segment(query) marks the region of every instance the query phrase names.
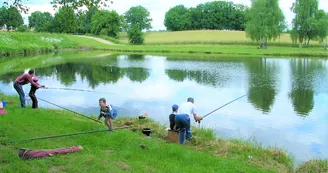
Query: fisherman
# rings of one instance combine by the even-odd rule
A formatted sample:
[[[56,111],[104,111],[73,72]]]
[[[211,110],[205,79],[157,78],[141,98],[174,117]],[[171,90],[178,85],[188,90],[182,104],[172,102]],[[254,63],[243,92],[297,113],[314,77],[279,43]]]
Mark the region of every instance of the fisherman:
[[[175,119],[176,126],[180,129],[179,132],[179,142],[180,144],[184,144],[184,140],[190,140],[192,136],[192,132],[190,126],[190,118],[194,117],[193,118],[197,121],[200,121],[204,118],[202,117],[197,115],[196,111],[196,107],[194,104],[194,99],[190,97],[186,100],[188,101],[182,104],[181,105],[179,109],[179,114],[176,114]]]
[[[45,87],[43,86],[38,84],[33,81],[32,79],[33,75],[34,77],[35,71],[36,70],[32,69],[27,72],[29,73],[25,73],[21,75],[15,80],[14,85],[13,85],[15,89],[19,95],[20,99],[21,107],[24,108],[26,107],[25,98],[25,94],[23,90],[22,85],[29,84],[27,83],[31,83],[31,85],[37,88]]]
[[[31,84],[31,88],[29,94],[29,95],[32,101],[32,108],[34,109],[38,108],[38,101],[35,95],[36,91],[38,88],[36,86],[32,85]],[[33,77],[33,81],[37,84],[40,85],[38,82],[39,78],[38,80],[38,77]]]
[[[179,106],[175,104],[172,106],[172,112],[169,116],[170,126],[170,130],[176,130],[175,117],[178,111]]]
[[[112,117],[111,113],[112,107],[106,103],[106,99],[105,98],[101,98],[99,99],[100,113],[98,117],[98,121],[103,117],[105,117],[104,123],[107,125],[109,131],[112,131],[112,119],[116,117]]]

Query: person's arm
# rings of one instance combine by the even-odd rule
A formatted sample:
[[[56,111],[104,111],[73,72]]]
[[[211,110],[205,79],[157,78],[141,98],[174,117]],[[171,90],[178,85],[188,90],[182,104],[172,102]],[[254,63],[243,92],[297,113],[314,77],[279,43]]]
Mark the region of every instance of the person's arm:
[[[204,117],[198,116],[198,114],[196,112],[196,107],[197,106],[193,105],[192,113],[194,117],[195,120],[198,121],[202,120],[203,118]]]
[[[99,121],[102,117],[103,115],[104,114],[100,113],[97,120]]]
[[[38,88],[42,87],[41,86],[33,81],[31,75],[28,74],[26,75],[27,79],[31,84],[32,85]]]

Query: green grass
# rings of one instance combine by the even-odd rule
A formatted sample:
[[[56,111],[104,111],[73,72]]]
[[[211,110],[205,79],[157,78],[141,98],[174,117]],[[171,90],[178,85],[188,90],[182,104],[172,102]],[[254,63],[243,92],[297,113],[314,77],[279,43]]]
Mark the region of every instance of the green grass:
[[[29,52],[38,51],[42,50],[47,51],[57,49],[73,48],[78,49],[93,49],[110,51],[115,52],[128,52],[146,54],[159,53],[182,54],[195,54],[199,55],[210,54],[216,55],[220,54],[231,55],[241,55],[264,56],[270,56],[301,57],[328,57],[328,51],[318,47],[304,48],[301,49],[293,47],[283,47],[271,46],[267,49],[257,49],[257,46],[251,45],[220,45],[198,44],[163,45],[140,45],[140,46],[121,44],[109,45],[101,43],[95,40],[81,37],[77,37],[73,35],[37,33],[2,33],[0,36],[0,55],[8,55],[18,53],[29,54]],[[62,40],[53,44],[53,40]],[[165,42],[166,37],[163,35],[163,42]],[[194,37],[194,35],[190,35],[190,37]],[[170,34],[165,32],[164,32],[164,34]],[[42,38],[48,38],[43,40]]]
[[[258,46],[258,44],[247,37],[245,31],[231,31],[209,30],[202,30],[198,31],[188,31],[166,32],[149,32],[145,33],[145,44],[150,44],[154,45],[159,44],[205,44],[242,45],[253,45]],[[269,41],[269,46],[297,46],[299,45],[293,45],[289,34],[283,34],[275,40]],[[128,43],[127,33],[120,33],[120,42],[124,43]],[[319,46],[323,47],[323,45],[318,43],[318,41],[311,41],[310,44],[312,46],[319,47]]]
[[[23,139],[32,137],[62,134],[93,130],[104,129],[103,125],[94,122],[66,111],[41,109],[33,110],[30,108],[22,109],[18,107],[17,98],[0,94],[0,98],[9,101],[7,115],[0,115],[0,125],[1,129],[0,134],[0,172],[13,172],[17,173],[24,172],[124,172],[186,172],[190,173],[197,172],[254,172],[258,173],[263,172],[292,172],[292,159],[279,149],[270,149],[238,140],[229,140],[215,139],[213,131],[206,129],[194,129],[194,137],[191,143],[183,145],[168,143],[162,138],[165,133],[164,127],[148,119],[141,121],[134,118],[116,120],[113,125],[117,126],[129,125],[132,130],[121,130],[110,133],[106,132],[84,135],[26,142],[14,143],[8,143],[12,140]],[[49,149],[75,146],[80,145],[84,147],[84,151],[47,158],[25,161],[18,158],[17,156],[19,148],[37,149]],[[150,127],[154,133],[151,139],[145,137],[141,134],[140,129],[146,127]],[[252,155],[253,159],[248,159],[248,155]],[[142,150],[141,145],[147,146]]]
[[[302,164],[297,167],[295,173],[327,173],[328,171],[328,160],[320,160],[314,159],[312,160],[311,160]]]

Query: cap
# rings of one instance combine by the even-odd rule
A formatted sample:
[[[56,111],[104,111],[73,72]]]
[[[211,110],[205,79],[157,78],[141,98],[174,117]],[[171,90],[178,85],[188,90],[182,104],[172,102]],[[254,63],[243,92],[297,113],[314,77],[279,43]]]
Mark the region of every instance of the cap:
[[[172,107],[172,110],[175,111],[180,107],[176,104],[175,103]]]
[[[39,78],[38,80],[38,77],[33,77],[33,81],[36,82],[38,82]]]

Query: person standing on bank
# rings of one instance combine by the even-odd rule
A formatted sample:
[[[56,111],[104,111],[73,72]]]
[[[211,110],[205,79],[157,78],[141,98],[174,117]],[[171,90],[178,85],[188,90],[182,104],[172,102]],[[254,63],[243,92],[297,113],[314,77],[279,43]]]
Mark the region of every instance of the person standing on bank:
[[[38,101],[36,95],[35,97],[36,90],[39,88],[35,87],[37,86],[31,85],[31,89],[30,90],[29,95],[32,101],[32,107],[33,109],[37,109],[38,107]],[[40,85],[38,82],[39,78],[38,80],[38,77],[35,77],[34,75],[33,80],[36,84]],[[41,85],[41,86],[45,87],[42,85]]]
[[[31,83],[31,85],[37,88],[45,87],[35,83],[32,79],[33,75],[34,77],[35,71],[36,70],[32,69],[27,72],[29,73],[25,73],[21,75],[15,80],[14,85],[13,85],[15,89],[19,95],[20,99],[21,107],[24,108],[26,107],[25,98],[25,94],[23,90],[22,86],[25,85],[29,83]]]
[[[200,121],[204,118],[202,117],[197,115],[196,111],[196,107],[194,104],[194,99],[190,97],[186,100],[188,101],[182,104],[181,105],[179,109],[179,114],[176,114],[175,119],[176,127],[180,129],[179,132],[179,142],[180,144],[184,144],[184,140],[190,140],[192,136],[192,133],[190,125],[190,118],[194,117],[193,118],[197,121]]]

